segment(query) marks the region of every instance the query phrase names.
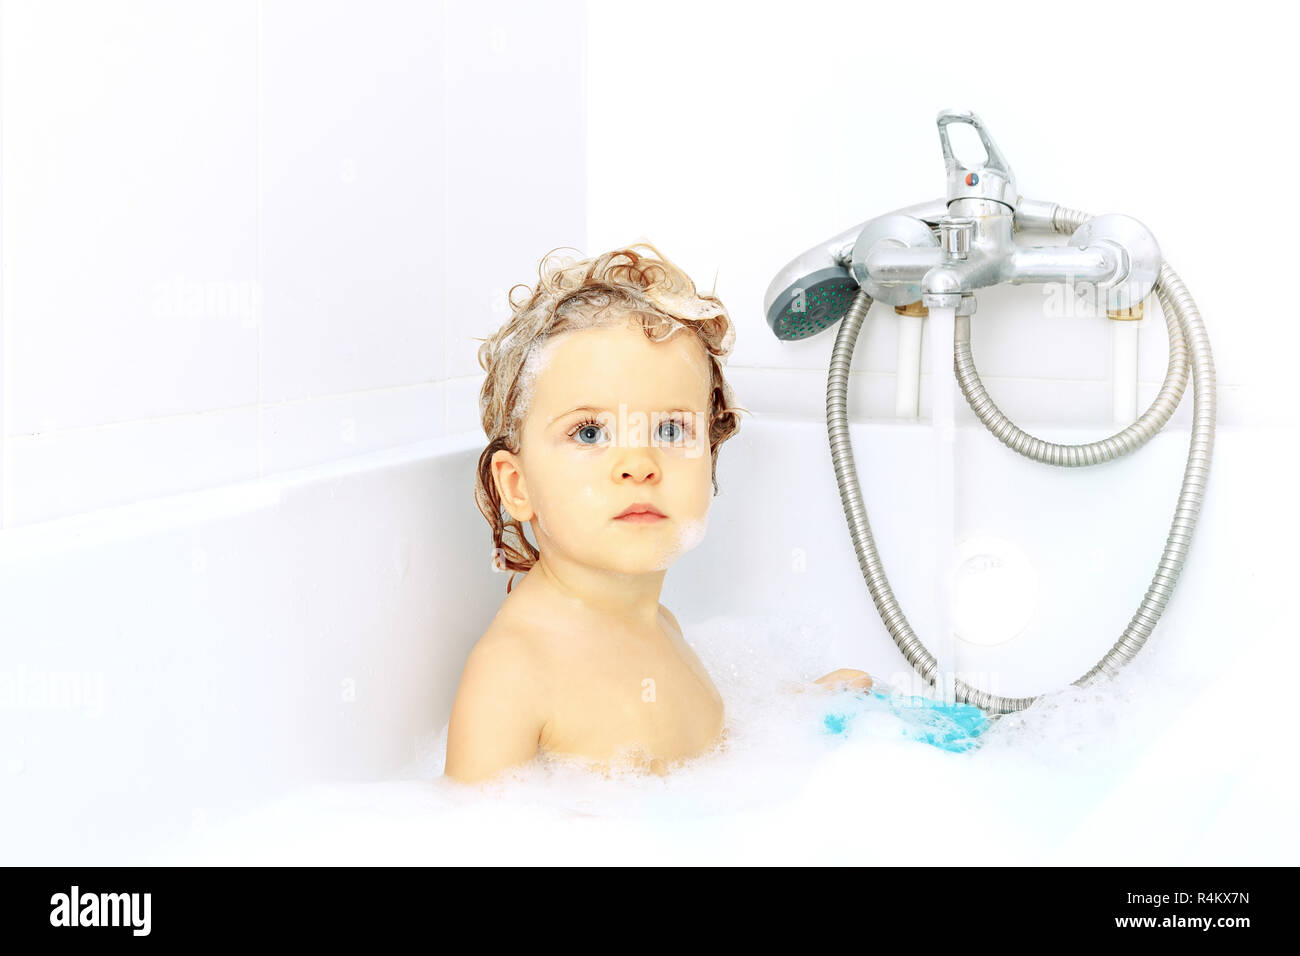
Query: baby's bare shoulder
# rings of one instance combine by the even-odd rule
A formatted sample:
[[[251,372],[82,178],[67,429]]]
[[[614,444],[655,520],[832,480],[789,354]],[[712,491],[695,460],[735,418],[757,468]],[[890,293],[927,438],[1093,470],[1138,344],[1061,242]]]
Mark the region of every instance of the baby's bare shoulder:
[[[534,678],[545,659],[536,629],[524,621],[498,616],[490,625],[471,650],[470,659],[486,674],[506,679],[524,677]]]
[[[539,659],[525,633],[495,621],[471,650],[462,671],[449,722],[445,774],[463,780],[477,780],[499,772],[502,768],[523,763],[534,755],[545,736],[549,715],[546,679]]]

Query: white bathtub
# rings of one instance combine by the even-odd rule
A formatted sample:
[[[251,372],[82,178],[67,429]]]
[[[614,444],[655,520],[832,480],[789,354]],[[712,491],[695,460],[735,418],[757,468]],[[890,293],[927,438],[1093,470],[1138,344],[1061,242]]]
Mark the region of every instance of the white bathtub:
[[[255,843],[225,840],[229,861],[406,862],[625,859],[740,861],[1295,863],[1298,840],[1292,813],[1291,665],[1296,661],[1294,617],[1284,599],[1295,580],[1295,507],[1276,448],[1293,449],[1293,430],[1219,428],[1206,503],[1178,589],[1125,686],[1012,724],[995,757],[948,754],[915,742],[828,748],[790,772],[786,794],[697,817],[680,812],[700,791],[677,791],[673,811],[620,817],[592,790],[562,828],[540,831],[525,794],[512,797],[510,817],[494,817],[491,793],[442,812],[418,795],[438,785],[426,748],[445,725],[464,658],[504,597],[505,577],[490,570],[490,535],[471,498],[480,435],[429,442],[255,481],[0,532],[0,745],[0,855],[5,863],[72,864],[197,861],[186,841],[276,805],[281,819],[324,819],[294,812],[295,799],[329,793],[357,839],[310,828],[272,852],[264,823]],[[1029,562],[1035,608],[1023,633],[991,648],[960,644],[959,667],[974,681],[1009,696],[1054,691],[1088,669],[1123,631],[1151,579],[1169,527],[1186,456],[1188,428],[1171,426],[1131,457],[1088,469],[1055,469],[1017,457],[976,424],[957,432],[959,538],[994,540]],[[857,567],[834,481],[823,422],[751,416],[722,451],[707,538],[668,572],[663,598],[690,638],[718,618],[777,622],[830,666],[861,667],[901,687],[909,672],[878,617]],[[865,423],[852,427],[865,504],[892,587],[914,628],[935,651],[935,582],[941,566],[929,526],[931,429],[917,424]],[[1056,441],[1091,441],[1107,430],[1022,425]],[[706,785],[739,795],[755,783],[718,772]],[[449,841],[455,832],[480,822],[482,839]]]

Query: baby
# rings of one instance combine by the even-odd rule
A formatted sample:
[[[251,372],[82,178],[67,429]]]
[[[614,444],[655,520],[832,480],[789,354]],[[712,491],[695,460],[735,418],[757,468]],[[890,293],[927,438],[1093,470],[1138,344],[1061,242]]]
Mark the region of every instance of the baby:
[[[726,736],[723,700],[669,610],[658,602],[667,568],[703,539],[716,480],[718,450],[739,428],[739,412],[720,365],[735,341],[729,316],[717,297],[699,294],[689,277],[646,242],[584,260],[543,258],[536,288],[511,289],[512,317],[479,348],[479,362],[487,373],[480,395],[480,414],[489,443],[480,457],[475,491],[478,505],[492,528],[494,568],[511,572],[506,599],[464,666],[448,729],[445,775],[461,781],[480,780],[544,754],[578,758],[606,773],[617,765],[658,773],[721,744]],[[868,674],[844,668],[817,680],[819,685],[871,687]],[[523,522],[529,522],[537,546],[524,537]]]

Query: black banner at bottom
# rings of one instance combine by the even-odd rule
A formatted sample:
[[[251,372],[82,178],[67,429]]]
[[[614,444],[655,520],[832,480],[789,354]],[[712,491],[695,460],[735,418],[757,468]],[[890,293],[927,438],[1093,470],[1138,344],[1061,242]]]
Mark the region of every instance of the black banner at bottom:
[[[1054,933],[1069,940],[1133,936],[1146,945],[1163,938],[1178,947],[1195,938],[1231,946],[1253,932],[1287,928],[1279,913],[1293,876],[1291,868],[1160,868],[864,867],[775,867],[619,868],[619,874],[588,873],[578,866],[540,880],[532,868],[494,868],[492,873],[458,874],[439,867],[417,868],[8,868],[0,908],[7,939],[49,943],[64,935],[83,943],[159,940],[205,943],[318,939],[334,944],[418,933],[434,945],[446,938],[438,921],[471,933],[486,921],[492,938],[524,917],[565,915],[635,935],[673,931],[674,919],[714,925],[729,934],[756,928],[766,936],[779,926],[834,942],[845,934],[945,946],[962,937],[933,936],[934,931],[974,933],[987,945],[1028,933],[1046,943]]]

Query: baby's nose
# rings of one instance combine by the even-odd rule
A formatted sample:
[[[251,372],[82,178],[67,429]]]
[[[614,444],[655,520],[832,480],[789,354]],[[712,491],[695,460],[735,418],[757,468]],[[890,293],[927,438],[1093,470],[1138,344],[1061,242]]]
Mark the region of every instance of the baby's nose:
[[[659,472],[655,459],[643,450],[639,449],[628,449],[628,454],[623,455],[615,466],[615,475],[618,480],[630,479],[639,482],[653,482],[658,480]]]
[[[657,473],[653,467],[648,465],[641,467],[634,466],[626,466],[620,473],[622,478],[630,478],[637,481],[652,481],[657,479]]]

